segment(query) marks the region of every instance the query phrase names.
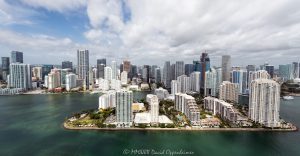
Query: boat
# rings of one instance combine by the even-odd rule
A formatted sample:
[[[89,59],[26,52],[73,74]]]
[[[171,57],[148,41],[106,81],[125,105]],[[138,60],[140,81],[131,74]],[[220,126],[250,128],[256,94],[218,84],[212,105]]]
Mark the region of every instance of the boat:
[[[295,98],[292,96],[283,96],[283,99],[286,100],[293,100]]]

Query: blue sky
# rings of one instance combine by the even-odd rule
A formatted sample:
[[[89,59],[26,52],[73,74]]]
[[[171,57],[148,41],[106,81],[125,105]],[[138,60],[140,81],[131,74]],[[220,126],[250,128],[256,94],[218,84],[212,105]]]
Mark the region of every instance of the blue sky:
[[[199,59],[201,52],[207,51],[212,59],[213,65],[219,66],[221,54],[230,54],[233,58],[233,65],[245,66],[249,64],[261,64],[268,62],[275,65],[295,61],[300,61],[300,9],[299,11],[300,1],[294,0],[277,0],[271,3],[267,0],[239,1],[232,0],[228,1],[216,0],[209,1],[201,0],[192,0],[188,2],[179,0],[121,0],[14,0],[0,0],[0,56],[9,56],[10,51],[15,50],[23,51],[26,63],[34,64],[45,63],[59,64],[64,60],[70,60],[76,64],[76,49],[88,49],[90,53],[90,60],[92,65],[96,63],[96,58],[106,58],[110,61],[115,60],[120,62],[124,59],[130,59],[135,64],[156,64],[161,65],[168,60],[173,61],[182,60],[188,63]]]

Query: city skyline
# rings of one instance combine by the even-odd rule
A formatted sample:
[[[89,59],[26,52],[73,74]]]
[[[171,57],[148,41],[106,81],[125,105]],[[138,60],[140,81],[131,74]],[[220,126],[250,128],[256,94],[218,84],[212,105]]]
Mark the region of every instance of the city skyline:
[[[219,66],[221,60],[220,55],[232,55],[232,66],[245,66],[249,64],[262,64],[266,62],[276,66],[283,60],[288,62],[299,61],[294,59],[299,55],[299,42],[298,27],[300,19],[296,16],[299,12],[297,7],[298,1],[278,1],[270,3],[269,1],[233,2],[228,2],[217,1],[213,2],[193,1],[186,3],[179,1],[132,1],[128,0],[116,1],[93,1],[73,0],[52,2],[31,0],[20,0],[12,2],[0,0],[1,15],[0,34],[1,56],[6,57],[12,51],[23,51],[24,55],[24,62],[32,64],[59,64],[65,60],[76,62],[76,49],[89,49],[92,65],[98,58],[107,58],[108,63],[114,60],[118,62],[129,58],[135,64],[157,64],[163,66],[164,61],[178,61],[191,62],[198,59],[200,53],[207,51],[214,65]],[[40,56],[46,56],[48,60],[42,60]]]

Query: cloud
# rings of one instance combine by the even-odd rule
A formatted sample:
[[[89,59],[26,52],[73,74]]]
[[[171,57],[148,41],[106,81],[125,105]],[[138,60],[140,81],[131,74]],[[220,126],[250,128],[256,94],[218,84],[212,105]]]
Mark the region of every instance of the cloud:
[[[86,0],[19,0],[23,3],[29,6],[37,8],[42,8],[46,9],[50,11],[57,11],[62,13],[68,11],[72,11],[85,6],[86,4]]]
[[[151,64],[161,62],[165,60],[180,60],[184,59],[190,61],[199,58],[200,53],[206,49],[213,58],[223,54],[231,54],[238,65],[245,58],[254,60],[248,63],[258,62],[262,62],[251,55],[253,53],[269,56],[275,53],[279,53],[283,55],[275,55],[272,61],[277,63],[284,58],[289,59],[284,53],[292,53],[299,56],[299,53],[295,52],[299,49],[300,33],[300,10],[296,7],[300,5],[300,1],[293,0],[287,1],[283,0],[267,1],[258,0],[250,1],[226,1],[218,0],[206,1],[192,0],[187,2],[178,0],[153,0],[149,1],[143,0],[130,0],[124,1],[130,12],[130,20],[126,21],[122,20],[125,13],[122,9],[122,2],[109,0],[107,1],[89,1],[87,8],[88,14],[92,28],[87,33],[86,37],[92,41],[94,41],[112,32],[116,32],[115,37],[119,37],[120,41],[114,37],[111,42],[118,41],[124,49],[125,53],[131,58],[137,61]],[[91,33],[96,29],[102,33]],[[102,27],[107,24],[108,28]],[[91,38],[92,34],[96,38]],[[113,19],[117,19],[115,23]]]
[[[31,49],[36,50],[30,44],[37,39],[40,45],[38,49],[59,55],[63,51],[73,56],[77,48],[89,49],[91,53],[92,59],[107,57],[113,59],[114,57],[120,60],[127,57],[137,64],[157,64],[162,65],[164,61],[169,60],[173,61],[180,60],[184,60],[187,64],[193,60],[199,60],[200,54],[206,50],[209,54],[214,65],[220,65],[220,59],[222,54],[228,54],[232,55],[233,65],[259,64],[267,61],[274,64],[289,63],[286,61],[300,61],[294,59],[299,58],[300,40],[300,1],[296,0],[275,0],[271,2],[267,0],[254,0],[250,1],[244,0],[239,1],[235,0],[226,1],[222,0],[213,0],[209,1],[201,0],[191,0],[187,1],[177,0],[77,0],[57,0],[53,1],[25,0],[21,0],[27,7],[23,8],[28,10],[28,6],[35,8],[44,8],[51,11],[64,12],[86,9],[86,14],[90,24],[83,30],[82,37],[86,38],[88,43],[75,43],[72,38],[64,37],[34,36],[23,34],[18,34],[11,32],[18,40],[9,44],[4,42],[5,38],[0,38],[0,44],[17,45],[25,49]],[[0,21],[10,21],[9,18],[27,20],[27,18],[19,17],[11,11],[6,1],[0,0]],[[68,16],[63,13],[62,16]],[[22,38],[26,40],[22,42]]]
[[[33,24],[33,22],[27,18],[36,15],[38,14],[33,10],[32,10],[18,6],[15,6],[6,2],[5,0],[0,0],[0,21],[1,25],[5,26],[8,25],[16,24],[29,25]]]

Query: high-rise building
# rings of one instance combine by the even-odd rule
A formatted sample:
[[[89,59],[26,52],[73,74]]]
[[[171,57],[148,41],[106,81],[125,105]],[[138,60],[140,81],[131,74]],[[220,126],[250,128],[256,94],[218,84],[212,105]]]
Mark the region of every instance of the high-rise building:
[[[177,78],[175,75],[175,64],[172,64],[171,67],[171,80],[176,80]]]
[[[117,70],[117,65],[116,61],[112,61],[111,63],[112,73],[112,79],[118,79],[117,75],[118,77],[118,70],[117,72],[118,68]]]
[[[131,62],[128,60],[124,60],[123,63],[123,67],[122,65],[123,69],[122,71],[126,71],[128,74],[131,70]]]
[[[194,70],[194,64],[185,64],[185,75],[190,76],[190,75]]]
[[[54,67],[53,65],[43,65],[42,68],[42,76],[43,78],[49,74]],[[45,81],[45,80],[44,79],[44,81]]]
[[[270,78],[273,78],[274,76],[274,66],[272,65],[267,65],[266,64],[265,69],[268,73],[270,76]]]
[[[202,70],[201,71],[202,67],[200,61],[194,61],[196,60],[193,61],[194,71],[196,71],[201,72]]]
[[[67,69],[59,69],[60,75],[60,84],[61,82],[60,86],[64,88],[66,87],[66,75],[71,72],[71,69],[69,68],[65,68]],[[91,80],[90,82],[92,82]]]
[[[10,66],[9,85],[7,85],[11,88],[21,88],[27,90],[32,88],[31,73],[30,65],[29,64],[17,63],[11,63]]]
[[[144,65],[143,70],[142,79],[143,77],[143,82],[149,83],[150,81],[150,66],[148,65]]]
[[[69,69],[73,70],[73,66],[71,61],[63,61],[62,64],[62,69]]]
[[[11,61],[10,59],[11,63],[23,63],[23,52],[16,51],[12,51],[11,54]]]
[[[160,68],[156,68],[154,74],[155,83],[161,83],[161,69]]]
[[[137,77],[138,75],[137,70],[137,66],[135,65],[131,65],[131,70],[130,74],[132,75],[129,76],[131,80],[133,77]]]
[[[247,71],[240,69],[238,70],[232,70],[231,73],[231,82],[234,83],[238,84],[239,86],[239,93],[242,94],[246,93],[247,85]]]
[[[125,71],[124,70],[121,74],[121,84],[124,85],[128,83],[128,73]]]
[[[272,80],[268,79],[257,79],[253,81],[252,80],[250,88],[249,107],[249,118],[254,121],[259,123],[267,127],[279,127],[280,125],[279,113],[280,109],[280,85],[276,82]]]
[[[182,75],[177,78],[177,82],[178,86],[177,85],[178,92],[185,93],[190,92],[191,90],[191,81],[190,77],[187,77],[186,75]]]
[[[231,56],[229,55],[223,55],[222,58],[222,77],[223,81],[230,81],[230,77],[231,65]]]
[[[176,61],[175,66],[175,79],[180,76],[185,74],[184,67],[184,62],[182,61]]]
[[[66,90],[69,91],[77,86],[76,83],[76,78],[77,80],[76,76],[77,77],[74,73],[70,73],[66,75]]]
[[[10,62],[9,57],[3,57],[1,58],[2,62],[2,76],[3,80],[7,81],[5,80],[7,80],[7,75],[9,75],[9,70]]]
[[[158,98],[157,96],[152,94],[148,94],[146,98],[146,101],[149,103],[150,107],[151,123],[158,123],[159,121],[159,105]]]
[[[284,81],[291,80],[294,78],[293,75],[294,77],[293,72],[293,68],[292,64],[287,64],[285,65],[279,65],[279,75]]]
[[[201,74],[201,88],[204,88],[205,82],[205,76],[206,70],[207,72],[210,68],[210,57],[209,59],[208,53],[202,53],[200,60],[201,68],[201,72],[200,70]]]
[[[177,93],[179,93],[178,87],[178,83],[177,80],[172,80],[171,83],[171,94],[174,95]]]
[[[32,70],[32,76],[37,80],[42,80],[42,67],[33,67]]]
[[[175,108],[176,110],[181,112],[184,113],[191,122],[193,126],[199,126],[200,124],[200,110],[196,103],[195,98],[189,95],[180,93],[176,93],[178,94],[175,94]]]
[[[105,73],[104,71],[105,75],[104,73],[104,79],[108,80],[109,81],[113,80],[112,79],[112,68],[110,67],[105,67],[104,69]]]
[[[298,62],[294,62],[292,63],[293,67],[293,76],[294,80],[295,78],[299,78],[299,69],[300,63]]]
[[[217,73],[215,69],[213,68],[212,68],[208,71],[206,71],[205,80],[206,78],[204,86],[204,95],[207,96],[213,96],[215,97],[217,92],[216,90],[217,88],[216,83],[217,85],[216,79],[217,81]]]
[[[200,81],[201,77],[201,73],[197,71],[194,72],[190,74],[191,82],[191,90],[195,92],[200,92],[200,87],[201,79]]]
[[[156,65],[152,65],[150,68],[150,78],[154,78],[155,76],[155,69],[159,67]]]
[[[122,90],[116,92],[116,117],[117,127],[130,127],[132,124],[133,119],[132,118],[133,114],[132,110],[132,106],[131,106],[133,102],[133,92],[131,91]]]
[[[250,87],[250,85],[253,80],[258,79],[269,79],[270,77],[270,76],[267,71],[263,70],[260,70],[256,71],[251,71],[249,72],[248,83],[248,90]]]
[[[157,96],[159,100],[163,100],[169,97],[169,92],[167,90],[160,87],[161,88],[155,89],[155,95]]]
[[[212,97],[205,97],[204,100],[204,108],[209,111],[212,112],[213,115],[219,115],[223,120],[227,120],[233,123],[237,123],[237,117],[239,113],[236,109],[234,109],[233,105],[222,100]]]
[[[170,61],[166,61],[164,64],[163,71],[163,82],[166,88],[171,88],[171,79],[172,81],[171,72],[172,72],[171,69]]]
[[[61,86],[61,76],[60,76],[61,74],[59,69],[55,68],[53,69],[52,69],[50,73],[48,75],[48,83],[47,81],[48,86],[48,90],[54,90],[56,88]]]
[[[249,88],[249,83],[250,79],[249,81],[250,72],[252,72],[256,71],[255,67],[256,69],[255,65],[247,65],[246,70],[247,68],[247,79],[248,85],[247,83],[247,88]]]
[[[105,73],[104,69],[106,66],[106,59],[104,58],[102,59],[97,59],[97,78],[104,78]]]
[[[97,64],[104,64],[106,66],[107,65],[106,62],[106,58],[101,58],[103,59],[97,59]]]
[[[217,75],[216,80],[216,94],[219,95],[219,91],[221,83],[223,82],[222,79],[222,68],[220,67],[218,68],[216,68]]]
[[[104,94],[99,97],[99,107],[97,108],[101,109],[104,109],[116,107],[116,92],[114,91],[108,91],[108,92]]]
[[[83,81],[83,86],[85,90],[89,85],[89,81],[88,83],[89,79],[89,51],[87,50],[77,50],[77,69],[78,79],[82,79]]]
[[[236,102],[236,103],[238,102],[239,86],[238,84],[232,83],[228,81],[223,81],[221,85],[220,84],[219,99],[232,102]]]

